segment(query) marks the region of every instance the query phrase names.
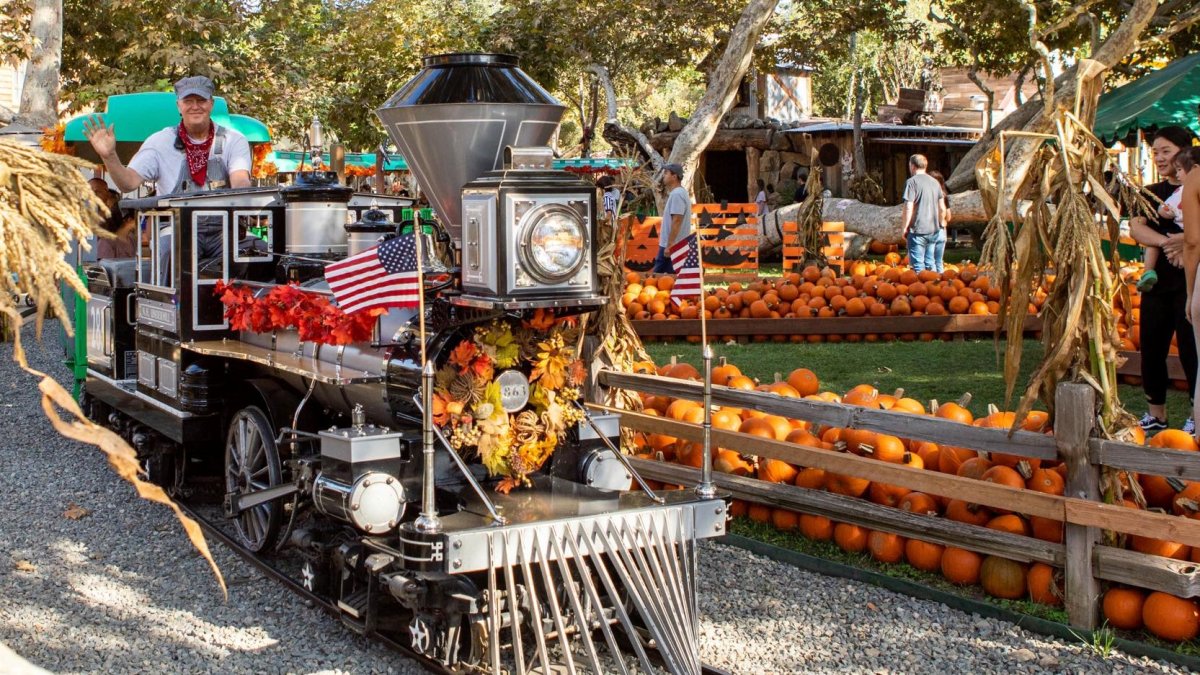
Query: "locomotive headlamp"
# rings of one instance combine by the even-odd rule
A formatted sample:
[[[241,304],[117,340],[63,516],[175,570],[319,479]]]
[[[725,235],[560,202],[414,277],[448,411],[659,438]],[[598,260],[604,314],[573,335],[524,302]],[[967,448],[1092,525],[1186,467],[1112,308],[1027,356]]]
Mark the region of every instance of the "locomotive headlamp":
[[[554,284],[565,281],[575,274],[584,262],[588,244],[585,227],[576,213],[558,204],[550,204],[538,208],[528,213],[520,227],[520,250],[523,266],[530,275],[543,283]]]
[[[513,168],[528,165],[524,160],[532,154],[530,149],[509,148],[510,163],[502,170],[489,172],[462,188],[462,294],[453,302],[478,306],[529,309],[536,307],[581,307],[602,305],[607,299],[599,294],[594,233],[595,193],[593,184],[567,172],[536,168]]]

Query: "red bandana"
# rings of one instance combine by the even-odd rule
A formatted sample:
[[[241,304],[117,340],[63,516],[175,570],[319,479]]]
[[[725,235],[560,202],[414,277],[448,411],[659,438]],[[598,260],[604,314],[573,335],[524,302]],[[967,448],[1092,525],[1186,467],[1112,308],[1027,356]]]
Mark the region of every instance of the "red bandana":
[[[181,120],[178,130],[178,134],[184,146],[189,173],[195,185],[201,188],[207,184],[207,166],[210,149],[214,140],[215,125],[210,124],[208,136],[203,142],[197,143],[192,141]]]

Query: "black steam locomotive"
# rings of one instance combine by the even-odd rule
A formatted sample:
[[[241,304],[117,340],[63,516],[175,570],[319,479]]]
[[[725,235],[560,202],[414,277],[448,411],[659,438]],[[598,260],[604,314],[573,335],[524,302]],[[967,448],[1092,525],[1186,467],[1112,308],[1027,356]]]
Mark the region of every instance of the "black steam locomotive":
[[[535,312],[560,318],[592,312],[605,302],[596,277],[595,192],[590,183],[551,169],[548,142],[564,108],[518,68],[512,56],[453,54],[426,58],[424,69],[377,112],[440,215],[433,235],[418,223],[426,268],[424,329],[417,309],[393,309],[377,319],[370,339],[337,346],[302,340],[296,330],[233,330],[216,287],[235,283],[261,297],[285,283],[328,297],[323,267],[398,233],[408,200],[353,193],[328,175],[313,174],[291,186],[190,193],[127,201],[149,235],[137,259],[99,261],[88,267],[86,411],[130,440],[152,479],[183,498],[212,497],[243,547],[288,569],[305,588],[337,607],[344,622],[357,631],[386,635],[445,667],[492,672],[542,672],[578,661],[598,672],[625,667],[600,660],[599,653],[631,650],[648,670],[652,646],[669,672],[698,673],[695,541],[724,532],[724,500],[688,490],[651,492],[613,449],[619,434],[617,418],[584,416],[559,439],[533,424],[530,441],[554,448],[553,455],[518,488],[504,495],[483,463],[431,423],[429,381],[482,326],[528,319]],[[507,370],[502,406],[515,415],[528,405],[530,371]]]

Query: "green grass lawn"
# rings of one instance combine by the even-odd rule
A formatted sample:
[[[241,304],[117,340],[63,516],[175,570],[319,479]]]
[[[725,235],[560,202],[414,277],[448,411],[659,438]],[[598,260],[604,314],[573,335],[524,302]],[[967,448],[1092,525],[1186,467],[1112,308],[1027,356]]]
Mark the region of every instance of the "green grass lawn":
[[[1011,404],[1004,405],[1005,385],[1002,363],[991,339],[969,339],[960,342],[820,343],[783,343],[713,344],[714,356],[725,357],[746,374],[762,381],[772,381],[776,371],[784,377],[794,368],[805,367],[814,371],[821,380],[822,388],[841,393],[860,383],[869,383],[886,394],[903,387],[906,395],[925,402],[935,398],[941,402],[958,399],[966,392],[973,394],[969,409],[977,416],[985,414],[988,403],[994,403],[1004,409],[1013,409],[1043,351],[1042,342],[1026,339],[1021,371]],[[645,347],[657,364],[665,363],[675,356],[700,368],[700,345],[681,342],[647,343]],[[1179,427],[1190,413],[1187,395],[1172,389],[1168,395],[1168,413],[1173,426]],[[1120,395],[1128,410],[1140,417],[1146,408],[1140,387],[1121,385]]]

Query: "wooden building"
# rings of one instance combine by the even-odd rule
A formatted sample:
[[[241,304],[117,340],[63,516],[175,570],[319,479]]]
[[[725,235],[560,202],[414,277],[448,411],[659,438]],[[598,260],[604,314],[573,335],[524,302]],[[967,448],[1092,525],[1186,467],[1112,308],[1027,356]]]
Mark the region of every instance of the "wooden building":
[[[982,136],[982,130],[976,128],[943,126],[925,126],[864,122],[862,126],[867,173],[879,176],[886,203],[897,203],[901,200],[904,184],[908,177],[907,164],[908,157],[917,153],[925,155],[929,160],[931,170],[938,170],[948,177],[959,161]],[[833,121],[802,125],[786,132],[787,136],[808,137],[824,169],[824,184],[834,197],[848,197],[849,180],[852,174],[853,142],[853,125],[849,122]]]
[[[21,89],[24,81],[24,74],[26,62],[21,62],[18,66],[6,61],[0,61],[0,106],[15,112],[19,109]]]

